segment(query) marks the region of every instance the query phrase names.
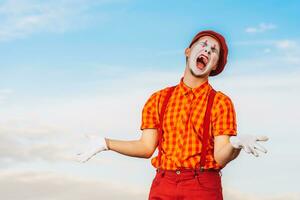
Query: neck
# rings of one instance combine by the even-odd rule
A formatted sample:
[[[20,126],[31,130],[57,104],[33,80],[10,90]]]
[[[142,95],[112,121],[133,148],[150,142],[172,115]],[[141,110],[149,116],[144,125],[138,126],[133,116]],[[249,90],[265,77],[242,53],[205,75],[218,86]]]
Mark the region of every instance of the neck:
[[[190,71],[190,69],[186,66],[184,74],[183,81],[185,84],[186,85],[191,88],[195,88],[198,87],[208,80],[208,76],[202,77],[197,77],[193,75]]]

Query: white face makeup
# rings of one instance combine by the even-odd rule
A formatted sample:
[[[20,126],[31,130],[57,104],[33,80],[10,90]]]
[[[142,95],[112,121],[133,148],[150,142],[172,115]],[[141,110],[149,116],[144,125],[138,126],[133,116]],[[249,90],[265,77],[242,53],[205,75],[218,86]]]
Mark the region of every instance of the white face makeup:
[[[188,66],[191,72],[194,76],[200,77],[204,77],[208,75],[211,71],[215,69],[219,59],[220,46],[217,40],[209,36],[203,36],[195,43],[194,43],[190,49],[190,54],[188,57]]]

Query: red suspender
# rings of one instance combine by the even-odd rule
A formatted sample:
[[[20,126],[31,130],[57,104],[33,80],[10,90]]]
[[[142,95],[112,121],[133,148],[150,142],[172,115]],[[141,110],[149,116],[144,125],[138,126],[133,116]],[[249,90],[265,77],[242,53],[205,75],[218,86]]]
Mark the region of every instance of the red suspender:
[[[159,120],[158,135],[158,150],[159,150],[157,158],[159,163],[158,165],[159,167],[157,168],[160,168],[161,162],[161,157],[162,147],[161,147],[163,132],[163,120],[166,108],[169,100],[176,86],[171,86],[173,87],[169,87],[167,94],[163,102],[162,108],[159,116]]]
[[[202,143],[201,155],[200,166],[200,170],[203,170],[205,164],[207,151],[207,147],[209,138],[210,122],[211,111],[215,94],[216,94],[216,91],[212,88],[209,94],[207,106],[205,113],[204,119]],[[171,86],[173,87],[169,87],[167,94],[163,102],[162,108],[159,117],[158,137],[158,150],[159,150],[157,158],[159,163],[158,168],[160,168],[161,162],[162,144],[161,146],[162,141],[163,131],[163,119],[168,102],[176,86]]]
[[[203,130],[202,145],[201,153],[200,166],[200,170],[203,171],[205,164],[207,152],[207,148],[209,139],[210,123],[210,119],[212,107],[214,99],[216,93],[217,92],[213,89],[212,88],[209,94],[208,101],[205,113],[204,120]]]

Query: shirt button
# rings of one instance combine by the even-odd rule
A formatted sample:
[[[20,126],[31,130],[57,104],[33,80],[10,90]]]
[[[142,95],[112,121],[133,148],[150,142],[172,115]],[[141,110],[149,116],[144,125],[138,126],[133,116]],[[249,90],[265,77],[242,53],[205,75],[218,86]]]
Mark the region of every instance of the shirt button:
[[[176,174],[179,175],[180,173],[179,169],[178,171],[177,169]]]

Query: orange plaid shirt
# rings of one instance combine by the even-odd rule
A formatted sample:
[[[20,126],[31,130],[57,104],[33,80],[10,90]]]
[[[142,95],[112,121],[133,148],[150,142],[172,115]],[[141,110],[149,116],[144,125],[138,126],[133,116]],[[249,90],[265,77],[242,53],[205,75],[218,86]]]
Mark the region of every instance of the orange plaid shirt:
[[[170,99],[169,100],[164,116],[163,127],[164,132],[162,140],[162,147],[163,151],[161,157],[161,169],[174,170],[181,168],[187,168],[192,169],[199,167],[202,143],[201,142],[203,131],[204,116],[208,98],[209,91],[212,89],[211,85],[207,81],[196,88],[190,88],[184,84],[182,77],[179,85],[176,86]],[[224,135],[237,135],[236,118],[234,107],[230,98],[221,92],[217,92],[214,101],[211,114],[210,139],[208,143],[208,149],[204,168],[207,169],[211,168],[216,169],[221,169],[222,167],[215,160],[213,155],[214,149],[214,141],[213,136]],[[142,119],[141,130],[146,129],[157,129],[159,126],[159,114],[161,110],[164,98],[166,95],[168,90],[166,88],[156,92],[149,98],[144,106],[142,113]],[[155,168],[159,168],[157,156],[151,159],[152,164]]]

